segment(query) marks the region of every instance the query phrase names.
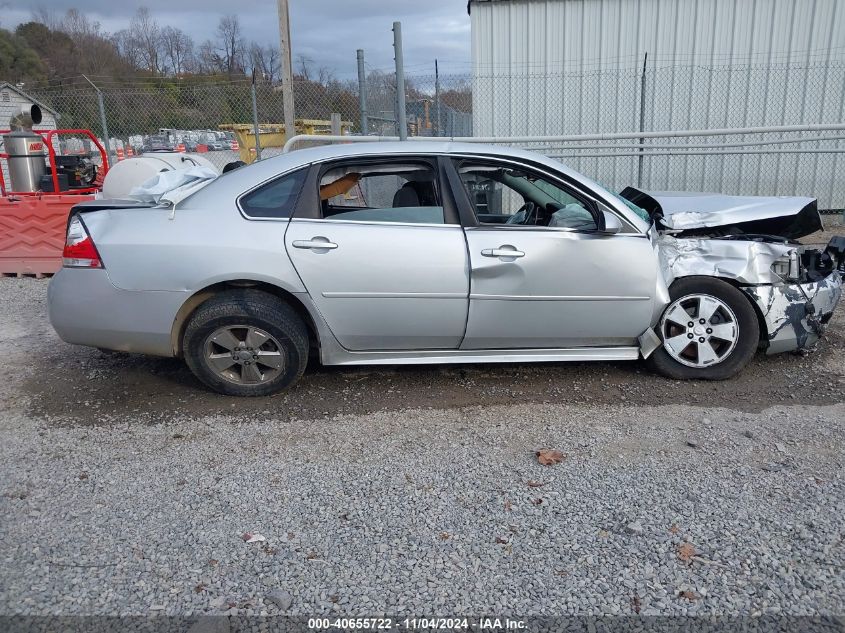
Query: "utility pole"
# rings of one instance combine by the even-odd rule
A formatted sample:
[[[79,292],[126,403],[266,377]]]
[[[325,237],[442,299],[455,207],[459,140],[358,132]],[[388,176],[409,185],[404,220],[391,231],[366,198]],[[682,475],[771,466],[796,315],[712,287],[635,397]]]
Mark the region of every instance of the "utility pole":
[[[395,58],[397,93],[397,117],[398,131],[400,140],[407,140],[407,126],[406,115],[405,92],[404,67],[402,44],[401,22],[398,21],[393,23]]]
[[[363,49],[357,49],[357,56],[358,79],[359,91],[360,128],[361,135],[368,135],[368,115],[367,111],[366,78],[364,59],[364,53]]]
[[[294,99],[292,81],[292,66],[289,13],[288,0],[277,0],[278,6],[279,32],[280,40],[282,92],[284,114],[285,134],[287,140],[296,134],[295,125],[295,118]]]
[[[441,114],[440,91],[439,71],[438,66],[438,60],[435,58],[435,114],[437,123],[436,124],[436,133],[438,137],[443,135],[441,128]]]

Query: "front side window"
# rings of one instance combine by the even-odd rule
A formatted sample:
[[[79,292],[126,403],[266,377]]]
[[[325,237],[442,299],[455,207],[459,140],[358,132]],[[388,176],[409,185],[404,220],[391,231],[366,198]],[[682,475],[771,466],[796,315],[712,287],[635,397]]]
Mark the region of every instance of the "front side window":
[[[382,163],[352,164],[331,167],[322,174],[319,184],[319,195],[324,219],[349,221],[444,224],[444,210],[440,200],[435,170],[428,163],[386,161]]]
[[[590,231],[598,230],[597,222],[588,204],[554,182],[544,177],[521,169],[503,165],[489,165],[464,162],[458,165],[458,172],[467,192],[479,223],[548,227]]]
[[[307,168],[287,174],[261,186],[243,196],[240,200],[240,206],[245,216],[258,219],[285,219],[291,216],[307,173]]]

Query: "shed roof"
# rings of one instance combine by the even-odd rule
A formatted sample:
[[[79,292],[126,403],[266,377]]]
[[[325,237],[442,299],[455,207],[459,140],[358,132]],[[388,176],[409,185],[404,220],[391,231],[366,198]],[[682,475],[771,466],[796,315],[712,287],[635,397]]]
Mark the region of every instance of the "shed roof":
[[[472,4],[479,3],[503,2],[509,2],[513,0],[467,0],[467,10],[468,14],[471,14],[471,8]],[[524,1],[538,1],[536,0],[521,0]],[[557,0],[563,2],[568,0]]]
[[[4,81],[0,83],[0,93],[4,90],[9,90],[13,91],[25,99],[39,106],[42,110],[50,113],[58,118],[59,114],[56,110],[48,106],[39,100],[26,93],[14,85]]]
[[[495,1],[510,1],[508,0],[468,0],[467,3],[467,13],[471,15],[471,7],[473,3],[487,3]]]

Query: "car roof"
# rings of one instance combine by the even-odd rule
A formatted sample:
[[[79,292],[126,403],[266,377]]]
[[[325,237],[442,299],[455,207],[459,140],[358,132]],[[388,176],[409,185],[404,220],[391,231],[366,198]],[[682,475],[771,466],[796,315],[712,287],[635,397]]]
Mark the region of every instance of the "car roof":
[[[354,156],[365,156],[391,154],[445,155],[452,154],[482,154],[505,157],[522,158],[536,162],[544,157],[537,153],[510,147],[480,143],[454,142],[446,140],[388,141],[365,142],[350,136],[350,143],[331,144],[295,150],[260,162],[271,168],[272,163],[287,158],[305,164]],[[560,164],[554,160],[554,165],[559,168]]]
[[[516,148],[482,143],[455,142],[447,140],[424,140],[356,142],[356,137],[350,137],[350,142],[324,145],[296,150],[265,159],[228,172],[186,200],[189,206],[213,200],[216,196],[235,197],[246,191],[283,173],[312,164],[341,158],[395,155],[455,155],[468,154],[522,160],[545,166],[569,177],[604,197],[607,203],[643,231],[649,228],[615,196],[598,183],[571,169],[559,161],[539,153]]]
[[[225,177],[210,185],[226,186],[242,192],[258,184],[287,171],[311,164],[342,158],[397,154],[430,155],[470,154],[519,159],[546,166],[591,186],[601,187],[558,161],[538,153],[515,148],[488,144],[432,140],[418,141],[395,141],[355,142],[356,137],[350,137],[350,143],[330,144],[296,150],[261,160],[250,165],[228,172]]]

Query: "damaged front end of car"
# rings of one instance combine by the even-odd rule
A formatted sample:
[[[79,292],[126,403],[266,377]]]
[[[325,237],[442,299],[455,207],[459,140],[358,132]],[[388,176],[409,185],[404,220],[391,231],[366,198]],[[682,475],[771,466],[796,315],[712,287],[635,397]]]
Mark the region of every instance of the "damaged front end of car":
[[[845,236],[834,237],[825,247],[802,245],[797,240],[823,228],[815,200],[808,198],[729,196],[712,194],[654,193],[628,188],[621,195],[649,212],[657,229],[656,241],[663,275],[668,287],[676,279],[689,276],[713,276],[735,285],[751,299],[761,320],[763,344],[768,354],[809,349],[819,340],[842,295],[842,278],[845,273]]]
[[[663,234],[657,239],[662,270],[668,286],[677,278],[694,275],[707,275],[730,281],[751,298],[765,327],[766,352],[770,354],[810,348],[820,337],[842,295],[842,268],[845,264],[845,237],[834,238],[824,250],[808,246],[768,240],[760,236],[709,238],[686,238]]]

